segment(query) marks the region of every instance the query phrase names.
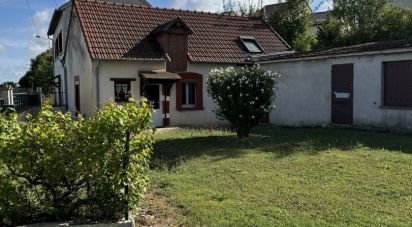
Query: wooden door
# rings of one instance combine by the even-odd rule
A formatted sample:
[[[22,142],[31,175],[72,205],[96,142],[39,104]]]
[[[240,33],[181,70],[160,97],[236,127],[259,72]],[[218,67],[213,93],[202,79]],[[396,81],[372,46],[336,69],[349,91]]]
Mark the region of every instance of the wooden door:
[[[353,64],[343,64],[341,65],[333,65],[332,68],[332,123],[337,124],[344,124],[353,125],[353,81],[354,69]]]

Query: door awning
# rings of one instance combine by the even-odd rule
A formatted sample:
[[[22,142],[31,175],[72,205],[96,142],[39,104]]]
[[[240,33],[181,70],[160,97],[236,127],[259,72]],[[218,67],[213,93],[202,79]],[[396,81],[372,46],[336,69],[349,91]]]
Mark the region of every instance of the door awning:
[[[153,71],[151,72],[141,72],[140,75],[144,80],[152,80],[168,82],[173,82],[179,80],[181,80],[181,78],[178,74],[167,72],[159,72]]]

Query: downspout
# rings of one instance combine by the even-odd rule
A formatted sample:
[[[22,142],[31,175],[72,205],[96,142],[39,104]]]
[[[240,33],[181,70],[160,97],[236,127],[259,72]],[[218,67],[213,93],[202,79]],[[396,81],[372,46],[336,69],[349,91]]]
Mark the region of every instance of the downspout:
[[[99,110],[100,106],[100,63],[102,62],[98,61],[97,63],[96,72],[96,101],[97,107]]]

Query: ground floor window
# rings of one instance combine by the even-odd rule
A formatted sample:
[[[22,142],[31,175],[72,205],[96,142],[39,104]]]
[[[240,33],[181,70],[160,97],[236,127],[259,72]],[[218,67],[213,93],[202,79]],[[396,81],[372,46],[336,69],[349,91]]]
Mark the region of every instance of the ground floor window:
[[[118,102],[124,102],[128,101],[128,99],[132,97],[131,85],[131,81],[133,81],[136,79],[115,79],[115,78],[110,80],[114,81],[114,93],[115,101]]]
[[[182,79],[176,83],[176,105],[178,111],[203,110],[203,79],[202,75],[194,73],[182,73],[178,75],[182,78]]]
[[[188,83],[182,83],[182,107],[188,108],[192,108],[196,107],[196,83],[190,82]]]
[[[384,78],[383,80],[384,86],[383,96],[384,106],[397,107],[405,107],[412,108],[412,61],[397,61],[395,62],[386,62],[383,64],[384,70]]]

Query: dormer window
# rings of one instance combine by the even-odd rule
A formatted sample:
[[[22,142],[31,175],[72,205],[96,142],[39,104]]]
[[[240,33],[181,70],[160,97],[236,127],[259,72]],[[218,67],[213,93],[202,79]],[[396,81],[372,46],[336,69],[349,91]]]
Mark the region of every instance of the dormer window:
[[[262,47],[259,44],[254,37],[239,37],[239,38],[241,42],[249,53],[255,54],[262,53],[264,52]]]

